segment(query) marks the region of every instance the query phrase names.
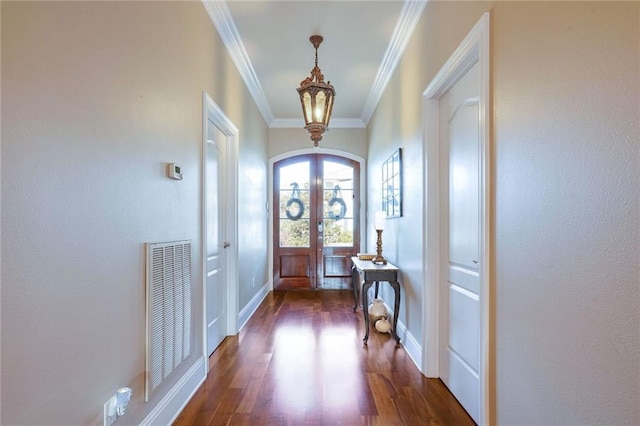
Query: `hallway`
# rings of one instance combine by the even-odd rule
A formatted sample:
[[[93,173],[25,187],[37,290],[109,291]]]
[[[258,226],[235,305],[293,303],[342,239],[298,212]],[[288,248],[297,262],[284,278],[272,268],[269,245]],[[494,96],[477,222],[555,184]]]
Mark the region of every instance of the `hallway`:
[[[351,292],[330,290],[313,292],[271,292],[237,336],[227,337],[210,358],[208,378],[176,420],[175,425],[363,425],[426,425],[431,424],[462,425],[474,423],[440,381],[423,377],[402,348],[396,347],[390,335],[372,331],[368,347],[362,344],[363,320],[361,311],[352,312],[353,296]]]

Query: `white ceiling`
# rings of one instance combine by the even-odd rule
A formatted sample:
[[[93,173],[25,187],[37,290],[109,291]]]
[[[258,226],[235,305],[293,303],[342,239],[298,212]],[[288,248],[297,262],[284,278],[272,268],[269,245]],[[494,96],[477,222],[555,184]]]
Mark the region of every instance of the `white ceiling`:
[[[320,1],[244,0],[202,0],[209,14],[268,125],[272,127],[303,127],[301,107],[296,89],[304,78],[308,77],[314,65],[314,49],[309,40],[310,35],[321,34],[325,39],[318,50],[318,64],[327,80],[336,88],[336,97],[330,127],[363,127],[367,124],[424,9],[425,0]]]

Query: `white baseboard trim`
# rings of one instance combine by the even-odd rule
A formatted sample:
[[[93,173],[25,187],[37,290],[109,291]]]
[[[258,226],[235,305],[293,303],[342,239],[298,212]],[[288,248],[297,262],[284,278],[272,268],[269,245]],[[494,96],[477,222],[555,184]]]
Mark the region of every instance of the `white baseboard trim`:
[[[401,338],[400,342],[414,364],[423,375],[424,373],[421,366],[422,354],[422,347],[414,335],[410,332],[402,321],[398,320],[396,334]],[[385,302],[385,306],[390,314],[395,318],[395,313]]]
[[[160,425],[168,425],[172,424],[199,388],[206,378],[207,374],[207,364],[204,356],[201,356],[185,374],[162,399],[140,424],[141,426]]]
[[[422,358],[422,348],[421,346],[415,337],[406,327],[401,321],[398,321],[398,335],[401,339],[401,343],[404,348],[412,361],[419,371],[424,374],[421,367],[420,362]]]
[[[239,326],[238,330],[242,329],[242,328],[255,312],[270,291],[270,282],[266,282],[262,287],[254,296],[248,304],[240,311],[239,316]]]

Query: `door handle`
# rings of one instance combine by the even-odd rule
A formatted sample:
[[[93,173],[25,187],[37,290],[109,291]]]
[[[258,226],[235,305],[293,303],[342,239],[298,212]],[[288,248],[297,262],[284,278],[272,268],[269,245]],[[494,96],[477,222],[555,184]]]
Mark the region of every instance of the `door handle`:
[[[472,264],[473,262],[476,266],[477,265],[480,263],[476,260],[472,260]]]
[[[225,249],[229,247],[230,247],[230,243],[225,241],[223,244],[223,248],[225,248]]]
[[[323,224],[324,223],[320,222],[318,224],[318,231],[319,233],[323,233]]]

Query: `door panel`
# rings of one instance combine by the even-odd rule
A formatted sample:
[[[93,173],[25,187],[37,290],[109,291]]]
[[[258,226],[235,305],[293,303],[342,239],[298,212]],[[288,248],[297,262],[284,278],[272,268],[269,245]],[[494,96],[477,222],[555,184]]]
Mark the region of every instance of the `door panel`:
[[[351,272],[350,257],[359,252],[359,164],[353,160],[331,155],[312,154],[294,157],[274,163],[274,205],[279,206],[274,218],[274,290],[302,289],[350,288]]]
[[[463,360],[460,359],[455,352],[448,352],[448,358],[447,363],[449,367],[449,379],[446,385],[463,407],[478,424],[477,413],[479,413],[480,404],[476,389],[468,384],[478,380],[477,373],[468,367]]]
[[[470,367],[472,372],[477,372],[479,364],[479,355],[478,351],[479,339],[479,329],[477,319],[479,314],[478,297],[474,294],[463,289],[453,284],[449,284],[449,322],[450,326],[449,335],[449,349],[454,352]]]
[[[308,256],[281,256],[281,260],[280,267],[282,277],[310,277],[310,264]]]
[[[340,277],[344,276],[345,271],[351,270],[351,259],[344,256],[324,256],[324,277]]]
[[[312,210],[312,176],[315,172],[315,164],[310,158],[302,157],[296,157],[274,164],[274,205],[279,206],[274,222],[274,257],[274,289],[310,289],[315,287],[315,274],[316,254],[315,247],[312,243],[317,237],[317,231],[315,225],[315,216]]]
[[[206,234],[205,246],[206,250],[206,292],[207,347],[210,355],[226,336],[227,327],[226,320],[226,284],[225,267],[226,261],[224,245],[224,186],[224,182],[226,158],[226,136],[209,120],[207,126],[206,162],[205,166],[206,210],[205,222]]]
[[[479,169],[478,120],[479,115],[477,99],[465,99],[457,108],[449,123],[449,161],[450,165],[449,178],[450,185],[449,190],[449,259],[451,263],[470,270],[477,271],[477,263],[479,251],[479,200],[478,173]]]
[[[318,264],[317,276],[321,278],[318,283],[318,288],[327,289],[342,289],[351,288],[351,265],[350,258],[359,252],[359,162],[335,156],[321,155],[318,159],[321,178],[322,196],[322,211],[318,212],[323,222],[324,227],[317,251],[322,253],[322,260]]]
[[[475,421],[479,421],[480,385],[479,379],[480,331],[479,227],[479,109],[478,105],[479,89],[479,74],[477,63],[440,99],[440,174],[443,225],[441,247],[443,262],[442,266],[444,280],[440,283],[442,299],[441,303],[443,327],[441,335],[441,378]]]

